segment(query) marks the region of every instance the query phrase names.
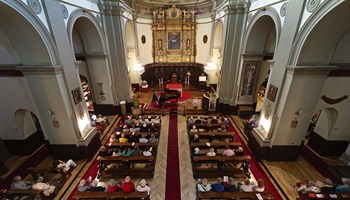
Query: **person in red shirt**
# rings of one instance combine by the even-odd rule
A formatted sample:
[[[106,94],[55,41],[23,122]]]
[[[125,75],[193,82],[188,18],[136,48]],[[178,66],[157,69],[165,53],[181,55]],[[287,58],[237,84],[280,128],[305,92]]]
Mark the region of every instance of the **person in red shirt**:
[[[120,190],[120,185],[116,183],[116,181],[114,179],[110,179],[110,180],[108,184],[107,191],[110,192],[115,192]]]
[[[125,180],[126,181],[122,182],[121,187],[122,191],[127,193],[129,192],[133,192],[135,188],[135,185],[131,180],[130,176],[126,176],[125,179]]]

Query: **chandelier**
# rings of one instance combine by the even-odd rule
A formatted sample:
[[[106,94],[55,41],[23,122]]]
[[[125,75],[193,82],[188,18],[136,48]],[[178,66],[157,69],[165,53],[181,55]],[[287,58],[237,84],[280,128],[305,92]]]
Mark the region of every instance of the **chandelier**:
[[[139,74],[143,74],[145,71],[144,67],[141,62],[140,62],[138,58],[136,58],[136,61],[134,67],[134,71]]]
[[[208,62],[206,66],[204,66],[204,70],[207,74],[210,73],[215,72],[217,69],[217,67],[213,60],[213,59],[210,55]]]

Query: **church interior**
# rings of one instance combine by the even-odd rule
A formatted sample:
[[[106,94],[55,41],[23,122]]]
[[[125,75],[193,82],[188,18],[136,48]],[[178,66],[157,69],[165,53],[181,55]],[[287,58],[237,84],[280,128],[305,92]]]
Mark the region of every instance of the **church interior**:
[[[350,125],[349,121],[350,105],[350,45],[350,1],[342,0],[83,0],[0,0],[0,121],[0,199],[148,199],[152,200],[233,199],[350,199]]]

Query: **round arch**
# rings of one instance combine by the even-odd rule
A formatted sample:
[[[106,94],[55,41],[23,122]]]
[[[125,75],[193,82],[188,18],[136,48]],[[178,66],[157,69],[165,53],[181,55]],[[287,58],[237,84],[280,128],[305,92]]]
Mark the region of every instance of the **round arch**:
[[[83,37],[81,39],[83,40],[84,46],[86,53],[103,54],[107,54],[107,48],[105,39],[104,34],[96,19],[94,15],[89,12],[86,12],[82,9],[77,9],[71,13],[67,24],[67,28],[68,34],[73,52],[75,52],[74,49],[73,33],[75,26],[84,26],[84,28],[77,28],[81,31],[80,35]]]
[[[276,50],[281,30],[281,22],[278,14],[275,9],[271,8],[272,7],[267,7],[265,11],[259,10],[261,11],[256,12],[249,22],[249,26],[247,27],[245,36],[242,48],[244,53],[249,53],[253,52],[256,53],[258,52],[263,54],[266,44],[264,43],[268,42],[272,43],[275,37],[275,42],[272,44],[274,48],[273,53]],[[259,31],[264,28],[261,26],[263,25],[268,22],[269,28],[264,30],[263,33]],[[257,43],[253,41],[264,41]],[[257,39],[250,40],[255,37]],[[258,28],[260,30],[254,30]],[[258,46],[255,44],[259,44]]]
[[[38,119],[36,117],[31,111],[24,109],[18,109],[14,114],[15,121],[17,122],[18,127],[23,139],[28,137],[32,134],[35,133],[38,129],[38,121],[33,121]]]
[[[136,33],[135,31],[133,22],[129,20],[129,21],[126,22],[125,27],[125,31],[126,45],[127,49],[136,49],[137,47],[136,37]]]
[[[217,20],[215,23],[214,27],[213,48],[214,49],[221,49],[222,47],[223,30],[223,22],[221,20]]]
[[[27,66],[40,65],[50,66],[59,64],[59,59],[55,43],[53,39],[45,26],[41,21],[22,1],[5,0],[0,3],[0,27],[6,27],[6,29],[3,29],[14,48],[17,52],[21,65]],[[26,33],[19,36],[21,37],[17,36],[21,33]]]
[[[326,1],[321,4],[317,10],[313,12],[296,36],[296,39],[291,52],[291,56],[289,62],[290,65],[316,65],[314,64],[323,65],[329,65],[334,54],[334,51],[343,37],[349,32],[350,26],[347,19],[350,19],[350,13],[347,11],[350,7],[350,1]],[[332,30],[332,34],[325,34],[329,31],[320,32],[320,29]],[[310,42],[315,42],[320,44],[310,44]],[[307,55],[302,55],[306,53]]]

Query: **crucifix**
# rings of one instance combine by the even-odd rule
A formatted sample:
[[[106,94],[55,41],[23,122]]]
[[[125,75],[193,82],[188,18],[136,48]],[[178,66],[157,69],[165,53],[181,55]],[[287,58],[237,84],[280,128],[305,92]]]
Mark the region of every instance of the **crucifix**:
[[[187,80],[188,86],[190,84],[190,80],[191,72],[189,70],[187,73],[187,78],[188,76]]]

